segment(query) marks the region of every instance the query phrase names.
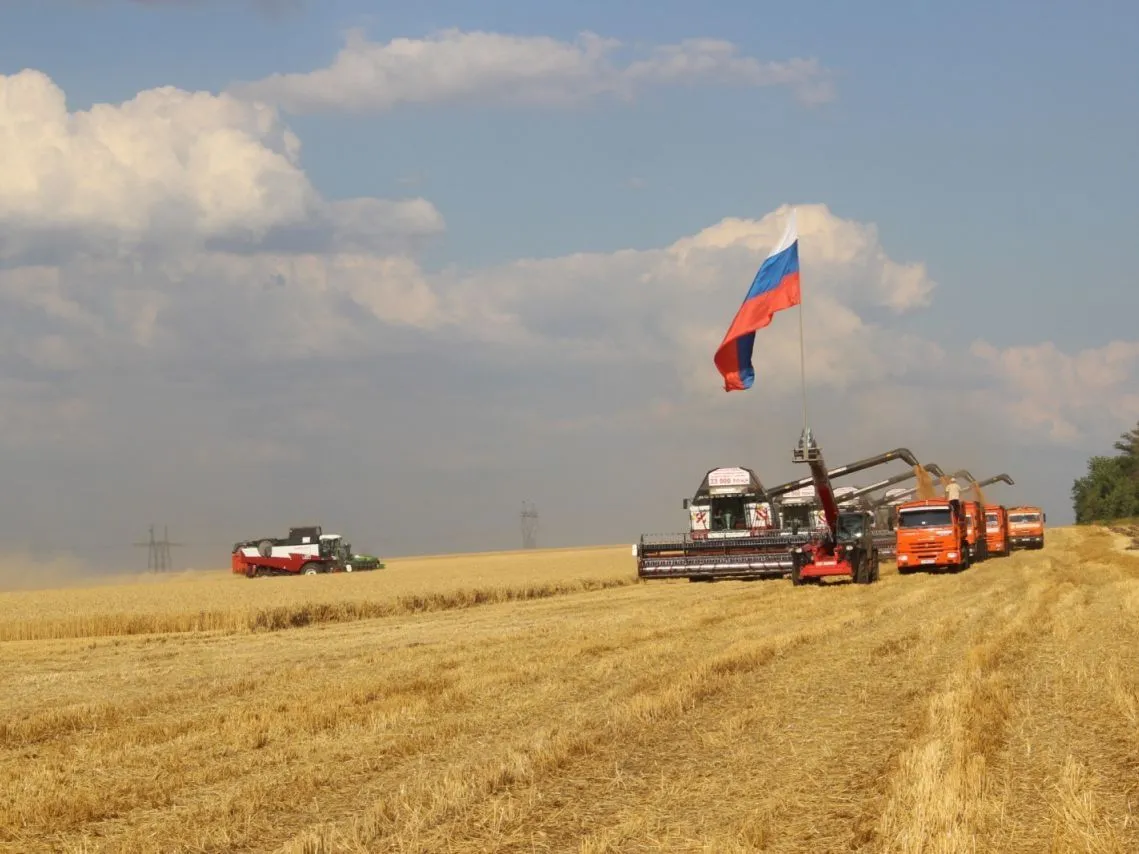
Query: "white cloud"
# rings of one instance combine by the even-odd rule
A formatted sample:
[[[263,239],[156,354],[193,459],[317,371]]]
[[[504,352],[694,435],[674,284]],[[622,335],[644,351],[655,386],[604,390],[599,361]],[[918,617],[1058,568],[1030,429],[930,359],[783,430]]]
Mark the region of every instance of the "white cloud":
[[[637,359],[671,366],[692,389],[715,395],[721,386],[711,358],[761,261],[780,238],[789,208],[785,206],[757,220],[729,218],[661,249],[528,260],[463,276],[445,277],[438,286],[454,317],[487,340],[535,348],[556,347],[560,356],[591,360]],[[846,387],[863,381],[878,381],[904,370],[911,355],[933,362],[943,358],[937,346],[866,321],[858,310],[875,306],[899,313],[929,305],[935,285],[922,266],[897,263],[884,253],[874,228],[835,216],[825,205],[798,206],[808,370],[812,384]],[[779,314],[756,344],[757,374],[768,387],[791,388],[798,382],[798,328],[794,310]]]
[[[1139,341],[1113,341],[1101,347],[1085,349],[1073,354],[1066,353],[1053,342],[1002,349],[982,340],[971,344],[970,352],[985,365],[987,374],[995,380],[995,389],[979,393],[982,405],[999,408],[1012,426],[1062,442],[1078,440],[1090,433],[1098,436],[1115,434],[1139,422]]]
[[[69,249],[102,254],[189,249],[214,241],[233,246],[255,245],[279,233],[290,239],[306,239],[322,246],[368,244],[373,233],[419,237],[440,232],[443,220],[426,200],[388,201],[369,199],[327,203],[313,187],[299,164],[300,141],[280,121],[275,109],[222,94],[184,91],[170,87],[148,90],[121,104],[97,104],[88,110],[69,112],[63,91],[41,71],[25,70],[0,80],[0,260],[36,257],[54,259]]]
[[[426,272],[415,256],[420,241],[443,230],[442,216],[427,200],[323,200],[303,171],[296,139],[273,111],[230,96],[158,88],[121,104],[68,113],[62,92],[37,71],[0,80],[0,277],[0,438],[25,484],[0,511],[9,531],[35,539],[65,529],[81,541],[159,505],[201,520],[225,543],[255,523],[336,512],[363,527],[381,518],[401,548],[503,545],[494,519],[510,525],[518,490],[545,489],[566,537],[630,537],[661,495],[681,494],[712,463],[755,462],[768,480],[792,475],[784,453],[798,421],[798,324],[795,310],[779,314],[756,341],[757,387],[748,397],[723,394],[712,356],[759,264],[783,231],[785,206],[754,219],[728,217],[660,248],[525,259],[485,269]],[[886,252],[874,225],[847,219],[819,203],[798,206],[809,384],[817,423],[824,424],[830,462],[901,444],[981,475],[1006,460],[986,458],[968,433],[993,435],[1010,424],[1072,446],[1110,425],[1112,435],[1139,418],[1139,342],[1121,342],[1071,355],[1050,344],[1004,350],[979,341],[965,360],[906,330],[911,316],[934,304],[939,290],[927,268]],[[437,504],[439,482],[462,513],[459,529],[487,539],[439,542],[438,522],[421,522],[424,508]],[[617,467],[638,471],[646,496],[579,500]],[[680,76],[687,60],[659,55],[657,79]],[[399,90],[446,96],[450,70],[435,88]],[[281,488],[285,465],[303,489]],[[589,64],[581,88],[560,91],[592,92]]]
[[[370,42],[359,29],[347,32],[345,44],[329,67],[303,73],[273,74],[261,80],[233,86],[233,93],[281,105],[292,113],[325,110],[384,111],[409,103],[467,103],[566,106],[600,96],[631,97],[640,89],[651,85],[702,82],[751,86],[778,86],[790,88],[802,102],[814,104],[830,101],[835,95],[829,72],[813,59],[765,62],[742,55],[730,41],[697,38],[653,48],[646,55],[622,65],[612,59],[622,42],[586,32],[570,43],[546,36],[528,36],[448,29],[423,38],[396,38],[386,43]]]

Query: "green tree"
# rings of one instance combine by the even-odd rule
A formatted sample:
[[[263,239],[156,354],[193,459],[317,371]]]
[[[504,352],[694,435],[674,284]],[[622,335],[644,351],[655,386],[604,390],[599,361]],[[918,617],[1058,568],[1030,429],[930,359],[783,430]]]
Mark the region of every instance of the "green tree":
[[[1123,434],[1113,446],[1119,453],[1114,456],[1095,456],[1089,459],[1087,472],[1085,476],[1074,481],[1071,494],[1077,523],[1105,522],[1139,516],[1139,424],[1137,427]]]

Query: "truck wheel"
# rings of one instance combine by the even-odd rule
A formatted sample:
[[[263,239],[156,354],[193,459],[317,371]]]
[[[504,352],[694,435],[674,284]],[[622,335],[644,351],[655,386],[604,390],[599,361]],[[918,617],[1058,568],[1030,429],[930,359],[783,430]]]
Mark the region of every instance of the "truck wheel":
[[[303,565],[301,571],[305,575],[314,575],[321,571],[319,567],[316,563],[309,562]]]

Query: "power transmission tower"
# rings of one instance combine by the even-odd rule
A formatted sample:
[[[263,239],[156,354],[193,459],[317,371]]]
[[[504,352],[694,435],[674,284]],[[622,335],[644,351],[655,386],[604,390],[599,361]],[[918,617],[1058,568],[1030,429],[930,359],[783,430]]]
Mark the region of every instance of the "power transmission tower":
[[[532,549],[536,547],[536,541],[538,526],[538,512],[536,508],[532,503],[524,501],[520,516],[523,542],[523,549]]]
[[[156,572],[165,571],[171,569],[171,547],[184,545],[180,543],[170,542],[168,534],[168,528],[164,525],[163,536],[161,540],[156,539],[155,532],[155,527],[152,523],[149,527],[149,541],[133,544],[137,547],[148,547],[148,570]]]

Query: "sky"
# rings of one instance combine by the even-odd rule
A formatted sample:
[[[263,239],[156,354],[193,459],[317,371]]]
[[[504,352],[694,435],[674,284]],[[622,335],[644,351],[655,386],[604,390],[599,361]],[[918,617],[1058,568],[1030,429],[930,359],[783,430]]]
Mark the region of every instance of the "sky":
[[[900,446],[947,469],[1014,477],[987,497],[1043,505],[1053,525],[1072,521],[1071,482],[1139,418],[1138,234],[1139,138],[1139,7],[1127,2],[881,3],[627,0],[369,3],[340,0],[0,0],[0,447],[8,486],[0,500],[1,562],[23,574],[66,564],[88,572],[145,568],[147,525],[168,526],[176,567],[225,567],[233,542],[315,523],[346,534],[357,548],[387,556],[520,547],[522,501],[537,505],[539,546],[635,542],[640,534],[683,530],[682,503],[712,466],[748,465],[769,485],[801,475],[790,454],[802,425],[797,308],[780,314],[755,340],[756,386],[726,395],[712,357],[764,255],[776,244],[792,207],[799,223],[809,421],[831,466]]]

